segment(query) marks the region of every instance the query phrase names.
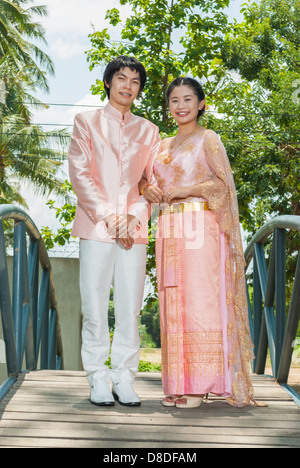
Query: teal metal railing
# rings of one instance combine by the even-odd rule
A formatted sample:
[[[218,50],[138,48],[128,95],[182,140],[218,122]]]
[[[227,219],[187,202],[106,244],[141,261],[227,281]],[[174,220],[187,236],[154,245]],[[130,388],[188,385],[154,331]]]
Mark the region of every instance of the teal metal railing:
[[[268,348],[270,353],[273,376],[278,382],[288,388],[287,384],[300,315],[300,256],[298,251],[298,256],[291,299],[288,305],[288,313],[287,315],[286,292],[286,230],[293,230],[300,231],[300,216],[280,216],[274,218],[261,228],[252,239],[245,252],[247,271],[253,258],[253,307],[251,307],[248,293],[248,300],[250,327],[255,350],[255,358],[253,362],[253,373],[264,374],[266,363]],[[273,235],[272,247],[269,260],[269,269],[267,265],[264,247],[264,242]]]
[[[29,216],[22,209],[9,205],[0,205],[0,305],[3,335],[5,346],[8,379],[0,386],[0,402],[20,373],[25,370],[50,369],[63,369],[63,350],[59,317],[51,264],[41,236],[36,226]],[[8,219],[14,221],[13,270],[11,287],[10,289],[3,221]]]

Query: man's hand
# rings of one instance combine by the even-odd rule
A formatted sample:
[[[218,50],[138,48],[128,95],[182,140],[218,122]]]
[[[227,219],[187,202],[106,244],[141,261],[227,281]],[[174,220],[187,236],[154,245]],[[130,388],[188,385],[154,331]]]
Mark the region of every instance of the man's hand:
[[[132,237],[133,232],[138,225],[139,225],[139,221],[135,216],[131,215],[119,215],[117,218],[117,237],[120,238],[127,238],[128,235]]]
[[[117,235],[117,216],[113,214],[111,214],[104,219],[104,221],[108,230],[109,235],[113,238],[111,239],[116,239]]]
[[[135,216],[131,215],[109,215],[105,220],[109,235],[114,239],[118,239],[121,244],[128,250],[132,248],[134,241],[132,235],[134,231],[139,225],[139,220]]]
[[[134,239],[128,234],[126,238],[125,237],[121,238],[118,238],[118,242],[120,242],[120,243],[126,250],[130,250],[132,247],[134,243]]]

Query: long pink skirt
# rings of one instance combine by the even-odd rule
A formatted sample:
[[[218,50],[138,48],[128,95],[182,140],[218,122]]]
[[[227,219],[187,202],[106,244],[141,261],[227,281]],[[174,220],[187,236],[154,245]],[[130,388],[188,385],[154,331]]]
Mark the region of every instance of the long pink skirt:
[[[213,211],[196,212],[160,215],[156,240],[156,258],[161,327],[162,359],[162,377],[164,393],[168,395],[201,394],[211,393],[227,397],[232,395],[232,379],[229,372],[229,356],[230,352],[227,334],[228,319],[227,314],[225,277],[226,253],[225,235],[221,233]]]

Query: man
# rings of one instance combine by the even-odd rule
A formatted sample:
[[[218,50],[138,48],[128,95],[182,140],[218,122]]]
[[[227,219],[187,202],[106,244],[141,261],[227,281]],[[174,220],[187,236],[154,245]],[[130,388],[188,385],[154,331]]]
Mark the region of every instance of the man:
[[[71,183],[78,199],[77,209],[72,235],[80,238],[80,284],[83,319],[82,342],[82,360],[91,389],[91,402],[99,406],[114,405],[114,397],[122,404],[129,406],[140,406],[140,400],[133,388],[133,381],[138,369],[140,344],[138,328],[138,319],[142,306],[146,264],[146,245],[148,241],[148,206],[144,198],[139,195],[138,184],[143,175],[150,180],[153,161],[160,148],[159,129],[148,121],[131,113],[131,105],[143,90],[146,80],[146,72],[142,64],[134,58],[122,56],[107,65],[103,81],[110,103],[102,109],[78,114],[75,119],[74,128],[68,156]],[[114,289],[115,329],[111,352],[111,372],[106,365],[110,349],[110,338],[108,326],[108,308],[111,285]],[[110,387],[111,379],[113,384],[113,395]]]

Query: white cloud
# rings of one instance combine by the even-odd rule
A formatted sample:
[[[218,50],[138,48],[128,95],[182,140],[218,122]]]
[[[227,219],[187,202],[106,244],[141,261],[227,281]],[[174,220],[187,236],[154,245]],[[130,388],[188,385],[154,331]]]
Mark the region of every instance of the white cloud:
[[[80,55],[89,47],[89,40],[88,35],[92,33],[94,29],[99,30],[106,28],[113,32],[113,38],[116,39],[120,38],[121,26],[113,29],[105,19],[106,13],[108,9],[117,8],[121,11],[122,22],[128,17],[131,9],[127,6],[120,6],[119,0],[79,0],[50,0],[47,2],[48,16],[41,21],[46,30],[46,35],[49,46],[49,52],[52,57],[57,57],[65,59],[71,59],[76,56]],[[39,4],[40,0],[34,0],[35,4]]]
[[[84,42],[81,42],[77,39],[71,40],[72,37],[59,37],[52,41],[50,47],[49,46],[51,56],[56,56],[61,59],[72,59],[72,58],[83,54],[87,48]]]
[[[71,131],[72,129],[69,127],[73,125],[75,116],[77,113],[91,110],[96,107],[101,107],[105,105],[108,101],[102,102],[99,96],[92,95],[87,93],[84,97],[79,100],[73,105],[69,107],[64,105],[58,106],[52,105],[50,104],[49,108],[39,111],[34,111],[33,119],[35,124],[41,125],[45,131],[66,127]]]
[[[97,27],[102,27],[105,23],[104,19],[106,14],[107,9],[112,8],[112,3],[120,3],[116,1],[98,0],[70,0],[50,0],[47,5],[48,9],[48,17],[43,21],[46,29],[49,36],[66,34],[64,35],[73,34],[81,36],[91,31],[91,24],[93,24]]]
[[[69,124],[73,124],[75,116],[77,113],[86,111],[91,110],[96,106],[98,107],[102,107],[107,103],[107,99],[104,103],[101,101],[99,96],[95,96],[90,94],[87,94],[75,104],[75,106],[68,110],[65,114],[64,123]],[[90,108],[88,107],[79,107],[82,106],[91,106]]]

